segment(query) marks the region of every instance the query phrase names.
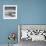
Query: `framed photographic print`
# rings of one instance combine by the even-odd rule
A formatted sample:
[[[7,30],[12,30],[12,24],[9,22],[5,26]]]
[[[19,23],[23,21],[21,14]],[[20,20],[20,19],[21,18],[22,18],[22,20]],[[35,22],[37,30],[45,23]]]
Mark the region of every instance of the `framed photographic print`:
[[[3,19],[17,19],[17,5],[3,5]]]
[[[46,41],[46,25],[37,25],[25,24],[21,24],[19,25],[18,26],[18,39],[19,37],[18,41],[20,42],[21,40],[25,40],[38,41]]]

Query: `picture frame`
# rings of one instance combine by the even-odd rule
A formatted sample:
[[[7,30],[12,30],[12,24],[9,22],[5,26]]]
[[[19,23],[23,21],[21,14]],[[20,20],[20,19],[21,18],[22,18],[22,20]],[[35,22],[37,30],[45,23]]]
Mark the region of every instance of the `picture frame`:
[[[17,5],[3,5],[3,19],[17,19]]]

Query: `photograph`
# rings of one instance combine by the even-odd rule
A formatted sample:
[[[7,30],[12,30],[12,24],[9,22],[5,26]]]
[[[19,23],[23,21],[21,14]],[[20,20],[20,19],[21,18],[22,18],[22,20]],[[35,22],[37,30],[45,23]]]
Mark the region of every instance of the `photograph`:
[[[17,5],[3,5],[3,19],[17,19]]]
[[[27,46],[25,45],[30,46],[31,46],[32,42],[34,45],[34,43],[38,44],[36,43],[46,42],[46,25],[37,25],[25,24],[22,24],[18,25],[18,40],[20,44],[20,46]]]

